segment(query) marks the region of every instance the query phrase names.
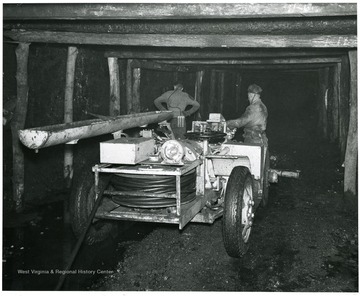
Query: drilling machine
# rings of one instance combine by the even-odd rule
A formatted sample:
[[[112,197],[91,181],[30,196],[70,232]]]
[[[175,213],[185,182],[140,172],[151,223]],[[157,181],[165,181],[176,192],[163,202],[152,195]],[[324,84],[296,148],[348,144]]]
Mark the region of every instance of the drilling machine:
[[[112,230],[114,220],[177,224],[180,231],[190,222],[213,224],[216,219],[222,217],[224,246],[230,257],[243,257],[249,246],[249,239],[257,207],[267,200],[269,181],[277,182],[278,176],[299,178],[299,171],[283,171],[270,169],[265,159],[267,148],[259,144],[247,144],[233,140],[235,130],[230,130],[221,114],[211,113],[207,121],[193,121],[191,129],[185,135],[185,139],[174,139],[169,123],[165,120],[154,129],[142,128],[139,137],[128,137],[125,131],[118,133],[116,138],[100,143],[100,163],[92,167],[93,177],[92,181],[87,180],[78,187],[74,195],[73,226],[75,233],[79,234],[96,200],[102,199],[88,234],[87,242],[91,243],[106,238]]]

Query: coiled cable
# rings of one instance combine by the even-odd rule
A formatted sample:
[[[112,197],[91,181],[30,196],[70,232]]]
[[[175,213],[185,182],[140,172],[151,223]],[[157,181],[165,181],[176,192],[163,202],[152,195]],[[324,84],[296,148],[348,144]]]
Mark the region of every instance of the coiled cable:
[[[144,175],[115,174],[110,182],[116,191],[140,191],[144,193],[159,194],[175,194],[176,190],[176,180],[175,176]],[[147,196],[123,196],[115,195],[111,197],[115,203],[124,206],[138,208],[160,208],[176,206],[176,199],[170,198]],[[196,182],[196,170],[194,169],[180,177],[181,191],[181,204],[189,203],[194,200],[196,196],[195,192]]]

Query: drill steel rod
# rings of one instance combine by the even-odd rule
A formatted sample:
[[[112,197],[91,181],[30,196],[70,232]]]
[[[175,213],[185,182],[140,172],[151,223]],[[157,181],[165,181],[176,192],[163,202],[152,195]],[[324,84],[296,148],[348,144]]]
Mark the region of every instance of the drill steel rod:
[[[97,119],[74,122],[27,129],[19,130],[18,134],[21,141],[25,146],[31,149],[38,149],[60,144],[67,143],[76,140],[97,136],[131,128],[138,127],[148,124],[161,122],[172,118],[173,114],[172,111],[155,111],[151,112],[148,112],[124,115],[111,118],[105,120],[101,119]]]

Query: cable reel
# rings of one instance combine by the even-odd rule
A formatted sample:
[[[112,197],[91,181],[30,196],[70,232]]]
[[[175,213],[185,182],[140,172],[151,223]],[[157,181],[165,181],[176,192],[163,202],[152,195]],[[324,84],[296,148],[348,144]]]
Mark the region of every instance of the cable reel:
[[[176,206],[176,200],[171,198],[166,198],[159,196],[154,196],[154,194],[175,194],[176,190],[176,180],[174,176],[144,175],[117,174],[111,179],[111,184],[116,191],[142,192],[143,194],[136,196],[113,196],[112,199],[115,203],[123,206],[135,208],[164,208]],[[196,169],[194,169],[181,176],[180,182],[181,190],[181,204],[185,204],[193,201],[196,197]],[[151,195],[146,196],[147,192]]]

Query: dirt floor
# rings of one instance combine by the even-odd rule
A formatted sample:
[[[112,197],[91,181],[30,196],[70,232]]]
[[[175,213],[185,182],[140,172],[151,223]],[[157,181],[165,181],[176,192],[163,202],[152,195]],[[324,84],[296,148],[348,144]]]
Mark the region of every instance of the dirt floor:
[[[221,218],[212,225],[196,224],[189,224],[183,231],[179,231],[176,226],[158,226],[141,241],[124,241],[118,244],[125,248],[124,259],[118,263],[115,273],[102,278],[88,289],[95,290],[148,291],[225,291],[330,292],[358,292],[358,235],[357,206],[344,202],[342,191],[343,169],[336,146],[318,140],[299,124],[292,135],[281,138],[281,126],[275,135],[269,135],[271,151],[272,168],[301,169],[301,179],[281,179],[278,184],[271,185],[269,206],[257,210],[250,240],[250,249],[242,259],[232,259],[226,253],[222,240]]]

